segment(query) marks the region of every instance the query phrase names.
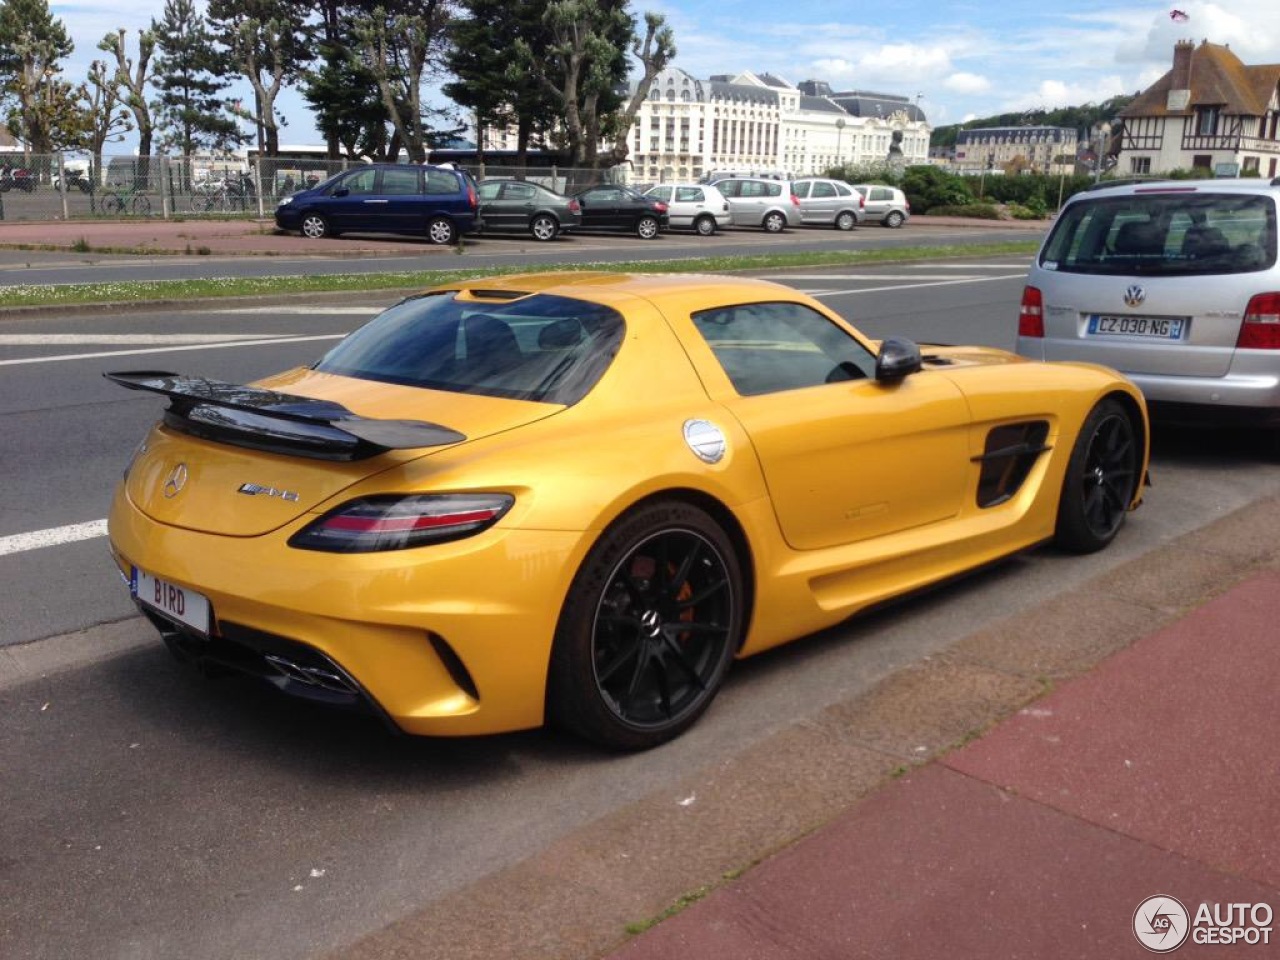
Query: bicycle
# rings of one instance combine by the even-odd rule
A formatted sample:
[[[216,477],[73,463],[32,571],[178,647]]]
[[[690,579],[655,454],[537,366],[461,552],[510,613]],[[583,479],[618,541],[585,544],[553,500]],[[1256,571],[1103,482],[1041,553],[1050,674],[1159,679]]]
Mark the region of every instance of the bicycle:
[[[113,188],[103,192],[99,200],[99,210],[103,215],[118,216],[128,214],[136,216],[149,216],[151,212],[151,202],[145,192],[124,188]]]

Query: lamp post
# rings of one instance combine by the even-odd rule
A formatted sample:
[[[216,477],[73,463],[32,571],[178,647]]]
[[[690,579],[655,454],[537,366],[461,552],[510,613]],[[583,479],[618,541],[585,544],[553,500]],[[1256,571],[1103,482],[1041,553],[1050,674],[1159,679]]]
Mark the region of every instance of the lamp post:
[[[835,124],[837,131],[837,136],[835,156],[836,166],[842,168],[841,157],[841,146],[842,132],[846,125],[846,121],[842,118],[837,118]]]
[[[1111,124],[1105,121],[1096,125],[1094,129],[1095,151],[1095,160],[1094,183],[1098,182],[1102,173],[1104,152],[1107,146],[1107,140],[1111,132]]]

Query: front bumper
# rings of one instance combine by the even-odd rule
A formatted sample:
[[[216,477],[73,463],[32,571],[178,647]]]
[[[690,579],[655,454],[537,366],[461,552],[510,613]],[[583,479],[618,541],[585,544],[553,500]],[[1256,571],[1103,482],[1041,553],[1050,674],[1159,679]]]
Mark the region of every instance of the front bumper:
[[[143,514],[118,490],[108,524],[117,563],[126,577],[133,565],[207,597],[213,610],[213,636],[206,639],[147,608],[148,615],[179,653],[264,677],[285,692],[344,706],[369,706],[404,732],[431,735],[472,735],[531,728],[543,724],[546,681],[554,630],[565,594],[590,540],[583,533],[494,528],[469,539],[409,550],[370,554],[337,554],[289,548],[285,541],[313,516],[261,537],[227,537],[160,525]]]

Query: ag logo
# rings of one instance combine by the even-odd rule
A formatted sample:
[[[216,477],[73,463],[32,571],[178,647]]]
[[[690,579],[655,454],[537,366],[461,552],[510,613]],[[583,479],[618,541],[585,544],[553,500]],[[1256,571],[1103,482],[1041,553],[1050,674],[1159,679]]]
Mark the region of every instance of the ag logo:
[[[1189,914],[1179,900],[1167,895],[1158,895],[1146,899],[1138,907],[1134,914],[1132,923],[1134,933],[1140,944],[1149,951],[1157,953],[1168,953],[1182,945],[1189,933]]]

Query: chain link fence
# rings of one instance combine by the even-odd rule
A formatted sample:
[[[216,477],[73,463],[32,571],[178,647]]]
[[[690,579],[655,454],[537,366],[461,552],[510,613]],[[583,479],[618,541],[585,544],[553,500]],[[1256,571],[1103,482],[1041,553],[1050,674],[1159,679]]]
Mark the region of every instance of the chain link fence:
[[[312,187],[362,161],[331,161],[319,158],[234,158],[113,155],[97,159],[86,154],[68,152],[49,155],[0,154],[0,220],[55,220],[111,218],[271,217],[279,200],[297,191]],[[595,170],[554,167],[515,167],[457,163],[479,180],[503,177],[528,180],[569,195],[596,183],[625,183],[626,168]]]

